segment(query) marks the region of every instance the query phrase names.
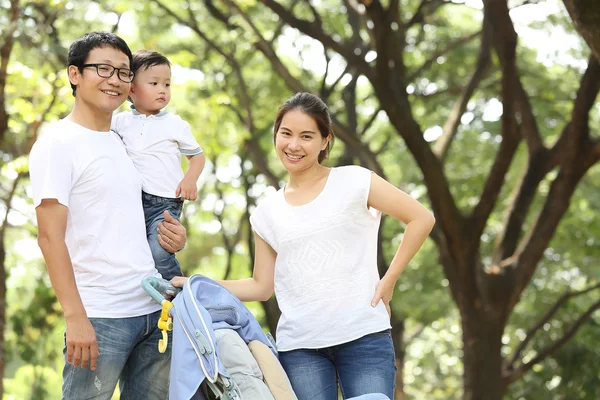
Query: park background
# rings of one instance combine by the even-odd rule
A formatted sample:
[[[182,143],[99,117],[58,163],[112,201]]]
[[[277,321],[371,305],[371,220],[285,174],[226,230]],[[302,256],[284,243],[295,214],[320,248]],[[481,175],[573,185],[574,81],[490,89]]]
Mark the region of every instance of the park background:
[[[101,1],[31,0],[0,0],[0,375],[0,399],[60,399],[64,323],[35,240],[37,231],[27,167],[29,149],[48,123],[66,116],[74,103],[65,73],[69,42],[88,31],[111,30],[126,39],[132,49],[155,49],[173,61],[172,101],[168,109],[188,120],[209,161],[200,181],[199,200],[185,205],[183,220],[188,232],[188,245],[178,255],[186,274],[201,273],[214,278],[242,278],[252,273],[253,246],[248,219],[259,198],[278,189],[286,176],[272,149],[272,123],[278,106],[295,91],[308,91],[320,95],[331,108],[337,139],[327,166],[358,164],[373,170],[432,209],[438,222],[430,238],[399,279],[392,305],[392,322],[398,369],[396,399],[600,399],[600,223],[600,105],[595,101],[600,87],[600,3],[596,0],[194,0]],[[404,234],[401,224],[387,217],[381,225],[379,268],[383,273]],[[248,304],[264,327],[273,331],[279,314],[273,298],[269,302]]]

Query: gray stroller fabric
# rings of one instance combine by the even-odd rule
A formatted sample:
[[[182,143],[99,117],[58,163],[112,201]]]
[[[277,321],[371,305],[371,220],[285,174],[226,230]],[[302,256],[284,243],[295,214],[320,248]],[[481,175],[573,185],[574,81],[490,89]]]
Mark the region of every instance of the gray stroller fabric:
[[[215,331],[219,353],[220,360],[230,374],[232,379],[239,389],[242,394],[244,400],[274,400],[273,396],[263,380],[263,375],[256,361],[252,355],[249,348],[237,333],[236,331],[229,329],[220,329]]]

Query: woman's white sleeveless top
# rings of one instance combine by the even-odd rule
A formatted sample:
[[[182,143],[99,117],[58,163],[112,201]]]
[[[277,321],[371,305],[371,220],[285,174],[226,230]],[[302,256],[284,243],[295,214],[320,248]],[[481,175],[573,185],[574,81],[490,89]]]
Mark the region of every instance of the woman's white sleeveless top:
[[[285,200],[283,188],[260,202],[250,219],[253,230],[271,246],[277,254],[274,279],[276,297],[282,314],[277,327],[277,350],[286,351],[303,348],[311,349],[328,347],[348,342],[369,334],[390,328],[389,316],[381,300],[374,308],[370,305],[379,277],[377,269],[377,238],[381,215],[377,210],[367,208],[372,172],[359,166],[332,167],[323,191],[312,201],[302,206],[292,206]]]

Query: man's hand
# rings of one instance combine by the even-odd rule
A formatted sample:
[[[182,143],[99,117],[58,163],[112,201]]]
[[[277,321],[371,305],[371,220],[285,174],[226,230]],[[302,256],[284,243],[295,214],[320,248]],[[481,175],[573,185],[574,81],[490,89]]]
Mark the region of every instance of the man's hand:
[[[66,333],[67,361],[76,367],[88,368],[88,364],[92,371],[96,370],[97,360],[99,353],[98,345],[94,329],[87,316],[77,316],[79,317],[66,318]]]
[[[180,197],[184,200],[191,200],[193,201],[197,199],[197,190],[196,181],[187,177],[184,177],[177,187],[176,192],[176,196]]]
[[[172,253],[178,252],[185,246],[186,240],[186,230],[177,219],[173,218],[166,209],[163,214],[165,220],[158,225],[158,240],[161,246],[166,250]]]

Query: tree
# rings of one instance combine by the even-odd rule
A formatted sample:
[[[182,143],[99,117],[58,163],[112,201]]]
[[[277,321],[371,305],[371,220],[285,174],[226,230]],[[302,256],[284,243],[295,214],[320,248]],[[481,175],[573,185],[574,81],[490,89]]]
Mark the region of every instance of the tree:
[[[592,0],[563,0],[564,3],[573,21],[574,25],[588,44],[594,55],[597,60],[600,60],[600,11],[596,2]]]
[[[335,131],[344,144],[343,162],[358,162],[385,176],[390,167],[382,168],[381,157],[394,137],[372,135],[370,128],[380,118],[386,119],[396,139],[401,138],[418,167],[438,223],[432,235],[453,298],[459,310],[462,329],[465,399],[500,399],[511,384],[566,343],[600,306],[600,301],[587,306],[553,342],[538,350],[533,359],[522,359],[522,350],[539,330],[536,324],[510,357],[502,357],[502,338],[511,315],[541,262],[581,180],[600,158],[600,141],[590,133],[589,119],[600,85],[600,64],[591,56],[568,109],[569,118],[559,120],[563,125],[558,133],[547,127],[540,110],[534,108],[525,82],[535,74],[521,69],[519,62],[528,56],[519,46],[507,0],[485,0],[483,10],[466,10],[462,5],[440,0],[404,1],[358,0],[307,2],[266,0],[240,3],[228,0],[184,3],[186,12],[176,12],[158,0],[153,0],[161,12],[195,32],[209,48],[234,65],[241,53],[226,53],[223,48],[238,48],[227,40],[247,41],[265,58],[290,92],[306,90],[319,94],[328,101],[335,116]],[[482,147],[488,159],[477,158],[481,165],[472,172],[473,183],[481,186],[478,194],[465,197],[457,172],[449,168],[480,126],[490,140]],[[325,72],[303,67],[302,60],[291,59],[277,41],[284,30],[299,41],[318,43],[324,52]],[[501,104],[501,121],[461,123],[471,102]],[[431,115],[447,118],[434,145],[429,143],[422,127],[431,124]],[[580,29],[591,47],[598,41],[596,20],[584,19]],[[218,39],[197,23],[199,9],[213,18],[202,17],[211,27],[220,24],[224,35]],[[435,67],[451,59],[457,67],[452,75]],[[588,288],[565,294],[564,300],[597,290],[594,283]],[[334,60],[343,67],[338,79],[328,76]],[[478,57],[474,60],[464,48],[468,46],[472,55],[474,38],[479,40]],[[236,72],[236,84],[243,82],[243,68]],[[475,25],[466,15],[481,23],[474,31],[464,32]],[[456,17],[445,9],[463,7]],[[250,96],[240,93],[240,104],[247,102]],[[541,321],[553,316],[553,306]],[[464,36],[450,40],[456,30]],[[434,40],[445,43],[444,47],[436,48]],[[253,103],[262,103],[260,97],[252,97]],[[364,109],[373,110],[365,119]],[[544,66],[535,65],[539,75]],[[510,202],[502,197],[511,192]],[[566,302],[558,301],[556,310]],[[426,60],[416,54],[428,54]]]

